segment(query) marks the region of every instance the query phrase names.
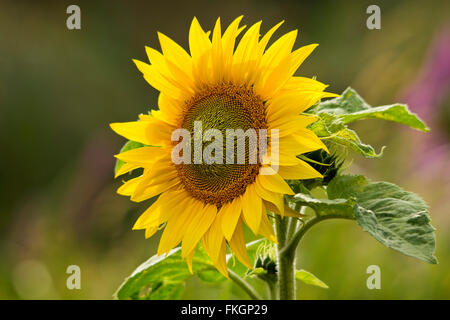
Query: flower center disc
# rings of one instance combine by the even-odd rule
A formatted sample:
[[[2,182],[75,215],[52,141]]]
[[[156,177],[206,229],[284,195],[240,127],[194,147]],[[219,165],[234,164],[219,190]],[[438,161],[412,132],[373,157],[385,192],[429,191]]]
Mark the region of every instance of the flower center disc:
[[[258,157],[257,163],[249,163],[249,140],[245,138],[245,161],[242,165],[237,163],[238,153],[236,139],[234,141],[234,160],[232,164],[226,162],[226,129],[242,129],[245,133],[246,129],[255,129],[259,141],[259,129],[266,129],[265,110],[263,102],[260,97],[255,95],[251,89],[229,85],[221,85],[219,86],[207,87],[191,99],[186,102],[185,112],[181,118],[181,127],[188,130],[191,134],[191,164],[181,164],[176,166],[181,180],[185,188],[193,197],[206,203],[213,204],[219,207],[244,193],[248,185],[254,182],[259,172],[260,164]],[[197,120],[202,122],[202,134],[209,129],[218,129],[222,134],[223,148],[222,152],[223,158],[222,163],[206,164],[203,159],[201,164],[194,164],[194,124]],[[203,141],[201,150],[214,141],[213,137],[211,141]]]

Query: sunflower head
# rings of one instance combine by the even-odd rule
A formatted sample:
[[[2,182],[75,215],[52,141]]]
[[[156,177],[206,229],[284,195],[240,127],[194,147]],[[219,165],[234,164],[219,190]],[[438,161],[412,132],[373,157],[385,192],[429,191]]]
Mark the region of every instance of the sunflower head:
[[[313,116],[301,114],[321,98],[337,96],[323,91],[327,86],[313,79],[293,75],[317,45],[313,44],[293,49],[297,34],[296,30],[287,33],[269,45],[269,41],[282,22],[260,37],[261,22],[256,23],[243,32],[246,26],[239,26],[243,17],[239,17],[223,30],[218,18],[212,32],[203,30],[195,17],[189,31],[189,53],[165,35],[158,33],[161,51],[146,47],[149,63],[133,60],[146,81],[160,92],[158,102],[151,114],[139,116],[139,121],[111,124],[112,129],[129,140],[143,143],[143,147],[119,153],[116,157],[124,162],[117,176],[138,168],[143,168],[142,174],[125,182],[118,190],[119,194],[130,196],[132,201],[142,201],[156,197],[155,201],[137,220],[134,229],[144,229],[146,237],[150,237],[164,224],[164,229],[158,248],[158,254],[165,254],[181,243],[182,254],[191,270],[194,253],[200,241],[218,270],[227,276],[226,251],[228,247],[245,266],[252,268],[245,246],[243,224],[247,225],[252,232],[276,242],[271,222],[268,217],[267,210],[283,215],[293,215],[284,206],[284,194],[294,194],[285,179],[311,179],[323,176],[296,155],[327,148],[307,126],[316,120]]]

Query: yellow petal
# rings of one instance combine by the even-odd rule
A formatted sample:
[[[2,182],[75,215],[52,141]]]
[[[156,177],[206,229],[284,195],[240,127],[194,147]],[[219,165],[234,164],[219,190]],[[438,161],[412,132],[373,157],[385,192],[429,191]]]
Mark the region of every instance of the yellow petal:
[[[303,215],[298,212],[292,209],[287,205],[285,205],[285,209],[284,213],[285,213],[284,215],[289,217],[298,218],[299,218]]]
[[[150,227],[145,230],[145,239],[147,239],[154,235],[156,232],[157,230],[158,232],[158,227]]]
[[[214,264],[215,266],[221,274],[222,274],[227,278],[229,278],[228,274],[228,270],[226,258],[226,245],[225,240],[224,240],[221,245],[220,250],[217,261]]]
[[[260,227],[258,233],[259,234],[263,236],[267,239],[275,243],[278,243],[277,239],[274,233],[273,226],[270,221],[267,214],[266,209],[264,204],[263,203],[262,210],[262,215]]]
[[[216,268],[226,277],[228,278],[228,272],[226,258],[226,244],[225,240],[221,231],[221,222],[220,211],[218,215],[207,232],[205,234],[202,239],[202,243],[205,250],[211,259]]]
[[[283,206],[283,211],[280,211],[278,207],[275,206],[270,202],[264,200],[263,202],[267,210],[270,210],[268,211],[273,212],[282,216],[284,216],[284,212],[285,206]]]
[[[117,191],[118,194],[127,196],[131,196],[134,191],[143,178],[142,176],[138,176],[140,177],[133,178],[125,182]]]
[[[208,204],[203,208],[197,212],[193,212],[190,223],[186,227],[186,231],[184,237],[182,241],[182,257],[185,257],[197,244],[209,228],[216,217],[217,209],[215,205]]]
[[[195,274],[193,272],[192,265],[194,254],[195,256],[196,247],[193,248],[195,249],[192,249],[190,253],[186,256],[186,260],[188,267],[189,270],[191,274]]]
[[[281,61],[279,65],[274,68],[267,76],[264,86],[260,89],[261,91],[260,93],[265,100],[269,99],[275,95],[287,82],[293,75],[300,65],[309,55],[313,51],[317,44],[313,44],[306,46],[302,47],[293,52],[283,60]]]
[[[283,137],[290,134],[295,132],[299,128],[305,128],[313,122],[317,121],[318,117],[312,116],[298,115],[292,114],[292,116],[288,118],[280,118],[272,120],[268,116],[268,125],[269,129],[278,129],[279,137]],[[272,131],[268,130],[269,136]]]
[[[258,49],[259,49],[261,55],[263,54],[268,43],[270,39],[274,33],[284,22],[285,21],[282,21],[280,22],[269,30],[262,38],[258,45]]]
[[[251,262],[248,256],[245,239],[244,238],[244,234],[242,225],[242,221],[240,220],[229,243],[230,247],[232,251],[241,262],[248,268],[253,269],[252,263]]]
[[[178,177],[178,173],[175,168],[171,168],[171,169],[165,172],[158,175],[153,175],[154,179],[153,177],[150,181],[150,184],[159,184],[164,183],[168,181],[170,181]]]
[[[140,165],[131,163],[124,163],[117,171],[115,175],[115,178],[126,173],[136,169],[140,167]]]
[[[323,176],[317,171],[312,167],[310,165],[303,161],[300,162],[300,163],[294,166],[280,166],[278,172],[279,175],[284,179],[300,180],[307,179],[322,178]]]
[[[261,217],[261,210],[262,202],[261,198],[257,193],[254,184],[248,186],[242,198],[242,209],[245,220],[247,224],[253,232],[255,234],[257,234],[260,225]]]
[[[323,98],[330,97],[334,97],[337,95],[330,93],[326,92],[312,91],[298,91],[293,90],[289,91],[286,91],[278,94],[268,102],[266,112],[271,121],[275,121],[277,119],[285,119],[301,113],[310,107],[318,101]]]
[[[306,128],[299,128],[293,135],[294,137],[302,147],[303,148],[308,148],[312,150],[322,149],[328,153],[329,153],[329,151],[325,144],[322,141],[314,132]]]
[[[192,60],[188,53],[179,45],[174,41],[158,31],[158,36],[162,51],[165,57],[173,63],[177,65],[180,69],[185,71],[189,76],[192,76]]]
[[[160,197],[148,208],[141,214],[135,223],[132,229],[135,230],[145,229],[148,227],[158,227],[160,223],[160,201],[161,197]]]
[[[239,24],[243,16],[240,16],[233,21],[228,27],[225,31],[222,38],[223,57],[224,67],[224,72],[223,77],[224,75],[226,81],[230,81],[231,69],[232,62],[233,56],[233,51],[235,46],[235,42],[236,38],[243,29],[244,28],[239,28]]]
[[[225,243],[224,237],[221,228],[223,211],[219,211],[216,217],[210,227],[204,235],[202,240],[203,246],[205,250],[213,262],[214,264],[218,261],[222,243]]]
[[[261,182],[257,177],[256,181],[255,186],[256,191],[260,197],[275,205],[275,206],[282,215],[284,212],[284,198],[283,194],[273,192],[266,189],[265,189],[261,183]]]
[[[293,90],[314,91],[322,91],[328,86],[316,80],[310,78],[302,77],[291,77],[283,88],[285,90]]]
[[[281,138],[280,137],[278,143],[274,141],[269,149],[274,148],[280,153],[280,164],[283,165],[283,161],[281,160],[283,155],[291,156],[295,157],[297,155],[312,151],[319,149],[323,149],[327,151],[326,147],[318,137],[311,131],[306,129],[301,131],[298,128],[297,131],[302,133],[287,136]],[[299,163],[298,161],[291,164],[292,165],[296,165]]]
[[[175,64],[169,60],[166,59],[166,65],[168,70],[172,76],[170,79],[174,79],[171,81],[173,82],[178,86],[182,87],[191,94],[195,94],[195,83],[192,77],[189,76],[185,71],[181,69]]]
[[[286,150],[282,148],[275,152],[273,156],[272,155],[272,147],[270,147],[269,150],[268,156],[263,156],[264,163],[271,164],[269,165],[276,166],[291,166],[296,165],[300,162],[298,158],[297,159],[295,154],[291,153]],[[266,166],[263,167],[266,168]],[[268,169],[263,169],[266,170]]]
[[[150,226],[158,226],[166,221],[174,215],[175,215],[180,211],[184,209],[183,207],[188,197],[187,193],[183,190],[170,190],[160,195],[158,199],[140,216],[133,227],[134,230],[138,229],[142,229],[146,228]]]
[[[204,32],[199,23],[197,19],[194,16],[189,33],[189,44],[191,55],[193,59],[193,76],[196,81],[196,85],[200,86],[204,83],[210,82],[212,78],[210,72],[208,72],[211,62],[211,50],[212,44],[208,37],[207,33]]]
[[[166,175],[167,173],[176,171],[175,165],[173,164],[171,160],[171,156],[167,154],[165,154],[159,158],[153,163],[151,163],[151,165],[145,167],[144,170],[144,174],[147,175],[150,180],[154,180],[159,178],[158,177],[162,175]]]
[[[233,64],[239,64],[247,62],[254,59],[256,56],[252,49],[256,47],[258,43],[259,32],[261,24],[261,20],[250,27],[247,31],[243,36],[236,49],[233,58]]]
[[[259,33],[261,22],[261,20],[249,28],[247,32],[243,36],[237,47],[235,52],[233,56],[232,77],[234,83],[238,85],[247,82],[248,79],[254,75],[256,67],[258,66],[261,58],[257,49],[258,43]]]
[[[180,114],[183,110],[183,102],[175,99],[165,94],[161,93],[160,94],[158,98],[158,106],[162,113],[169,115],[172,117],[175,117]],[[176,124],[175,127],[178,127],[178,124]]]
[[[224,65],[224,61],[222,43],[221,31],[220,18],[218,18],[215,25],[213,32],[212,41],[212,54],[211,52],[212,66],[213,79],[215,82],[219,82],[223,79]]]
[[[162,193],[172,188],[174,188],[180,184],[180,180],[178,178],[174,178],[174,179],[160,183],[160,184],[151,185],[148,181],[142,180],[140,185],[137,186],[135,190],[131,196],[131,200],[136,202],[140,202],[149,199]]]
[[[145,46],[145,50],[151,64],[153,66],[158,69],[160,73],[164,74],[167,76],[169,72],[166,65],[164,56],[159,52],[151,47]],[[146,70],[143,66],[143,70]]]
[[[284,59],[289,55],[292,49],[296,39],[299,30],[294,30],[284,35],[274,42],[267,50],[264,54],[261,61],[261,65],[264,69],[264,67],[269,68],[272,66],[276,66]]]
[[[149,123],[141,121],[132,121],[134,122],[113,123],[109,124],[113,131],[129,140],[139,142],[145,144],[150,144],[149,136],[148,135],[148,131]]]
[[[157,252],[158,256],[159,255],[170,252],[170,250],[180,243],[183,237],[186,230],[186,224],[189,222],[193,212],[197,212],[202,206],[202,203],[191,198],[185,203],[185,209],[177,213],[176,216],[169,219],[160,240]]]
[[[142,147],[123,152],[119,154],[115,155],[115,157],[125,162],[134,164],[139,165],[147,165],[152,164],[164,155],[160,147]]]
[[[262,186],[266,189],[270,191],[278,193],[285,194],[293,195],[294,193],[289,186],[278,173],[276,173],[270,168],[266,168],[269,170],[267,171],[272,171],[272,175],[265,175],[259,174],[257,178]]]
[[[206,34],[201,27],[196,17],[194,17],[190,27],[189,36],[189,45],[191,56],[195,59],[202,58],[207,51],[211,48],[211,42]]]
[[[190,199],[189,195],[184,189],[177,190],[171,190],[164,193],[159,198],[164,197],[160,203],[161,213],[161,221],[164,222],[172,218],[177,216],[181,211],[184,211],[186,206]]]
[[[224,204],[220,210],[222,218],[222,224],[221,222],[223,234],[227,240],[230,240],[234,232],[234,230],[241,214],[242,208],[242,201],[241,197],[236,197],[232,202]]]
[[[149,65],[140,61],[133,59],[133,61],[136,65],[143,75],[145,80],[153,87],[158,90],[174,97],[174,98],[182,100],[187,98],[189,94],[186,90],[173,82],[167,75],[161,74],[157,66]]]

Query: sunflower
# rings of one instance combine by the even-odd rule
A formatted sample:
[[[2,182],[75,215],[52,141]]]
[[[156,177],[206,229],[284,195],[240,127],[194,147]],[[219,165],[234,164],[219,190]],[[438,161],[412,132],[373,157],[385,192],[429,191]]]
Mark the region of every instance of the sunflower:
[[[147,82],[159,91],[158,110],[152,110],[150,114],[141,114],[138,121],[111,124],[111,128],[120,135],[132,141],[140,142],[146,146],[120,153],[116,157],[126,163],[116,172],[116,177],[141,167],[142,174],[125,182],[118,190],[119,194],[131,197],[132,201],[138,202],[160,196],[139,218],[132,229],[145,229],[146,238],[150,237],[164,225],[157,253],[166,254],[181,243],[181,253],[192,273],[192,260],[199,241],[217,269],[227,277],[226,254],[227,246],[246,267],[253,268],[246,251],[243,229],[244,222],[255,235],[262,235],[273,242],[277,241],[266,210],[282,215],[296,215],[284,205],[284,194],[294,194],[284,179],[309,179],[321,177],[320,173],[296,156],[304,153],[326,148],[319,138],[306,127],[317,119],[301,113],[322,98],[337,96],[323,91],[327,86],[313,79],[295,76],[295,72],[318,44],[311,44],[292,51],[298,30],[287,33],[268,46],[269,40],[283,22],[277,24],[260,38],[260,21],[248,28],[236,46],[236,39],[247,26],[239,26],[242,16],[235,19],[222,34],[220,18],[216,21],[212,34],[203,30],[195,17],[189,29],[189,54],[180,46],[165,35],[158,33],[161,51],[146,47],[150,64],[133,60]],[[278,129],[278,139],[271,139],[269,134],[266,161],[248,162],[249,154],[245,153],[245,164],[174,163],[171,156],[174,146],[171,133],[182,127],[192,133],[195,121],[201,121],[204,128],[215,128],[223,132],[227,129]],[[277,157],[272,157],[271,149],[278,149]],[[269,170],[270,174],[261,174],[263,169]],[[279,171],[271,169],[275,164]]]

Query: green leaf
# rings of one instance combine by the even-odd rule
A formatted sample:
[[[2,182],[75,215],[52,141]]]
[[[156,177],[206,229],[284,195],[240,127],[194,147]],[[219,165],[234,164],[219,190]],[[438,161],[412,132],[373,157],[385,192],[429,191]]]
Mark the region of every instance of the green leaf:
[[[297,203],[303,206],[307,206],[311,208],[315,211],[317,215],[321,216],[330,215],[337,216],[345,218],[353,218],[353,209],[355,202],[355,200],[351,198],[349,199],[335,199],[331,200],[327,199],[318,199],[306,194],[299,193],[290,198],[290,201]]]
[[[362,142],[359,137],[355,131],[346,127],[332,135],[326,140],[329,140],[340,145],[347,147],[359,153],[367,158],[376,158],[381,157],[383,153],[384,147],[377,154],[373,147],[369,145]]]
[[[376,153],[373,147],[362,142],[356,132],[350,129],[334,114],[320,113],[318,116],[319,120],[310,125],[309,127],[313,132],[325,142],[331,142],[352,149],[367,158],[376,158],[382,156],[382,150],[380,153]]]
[[[180,299],[185,285],[185,281],[196,274],[202,280],[211,283],[218,283],[227,279],[216,270],[203,248],[199,245],[193,259],[193,274],[190,273],[185,260],[181,258],[181,248],[174,249],[166,256],[153,256],[148,260],[142,264],[125,280],[117,291],[115,295],[119,300],[130,299],[146,299],[150,300],[167,299]],[[240,276],[244,276],[248,269],[230,255],[227,255],[227,259],[228,267]],[[250,260],[254,259],[260,246],[268,245],[266,240],[260,239],[246,245]]]
[[[335,217],[356,219],[359,225],[376,239],[386,246],[402,253],[434,264],[438,262],[434,256],[435,246],[434,229],[431,225],[427,204],[416,194],[408,192],[393,184],[384,182],[371,182],[362,175],[341,175],[332,179],[327,187],[328,199],[315,199],[311,194],[299,193],[291,197],[287,197],[288,201],[297,203],[312,208],[320,218]]]
[[[185,280],[192,276],[187,267],[186,261],[181,258],[181,248],[176,248],[170,252],[167,256],[153,256],[148,260],[139,266],[123,283],[116,293],[117,299],[164,299],[177,293],[184,284]],[[195,275],[206,271],[213,270],[213,266],[203,249],[198,249],[193,259],[193,271]]]
[[[437,263],[434,253],[435,249],[435,240],[434,229],[430,223],[430,218],[428,214],[428,206],[419,196],[413,193],[405,191],[393,184],[384,182],[376,182],[368,185],[358,199],[358,203],[355,207],[355,217],[361,227],[384,245],[408,255],[425,261],[433,264]]]
[[[331,181],[327,190],[330,199],[335,199],[352,197],[356,199],[354,207],[354,215],[359,225],[376,239],[386,246],[405,254],[433,264],[438,262],[434,256],[435,246],[435,238],[434,229],[431,225],[427,204],[416,194],[408,192],[393,184],[385,182],[369,182],[365,177],[357,175],[338,176]]]
[[[421,131],[428,132],[429,129],[424,122],[419,119],[417,115],[413,113],[408,109],[407,105],[401,104],[393,104],[389,105],[377,107],[350,114],[343,115],[340,117],[344,123],[349,123],[358,120],[371,118],[387,120],[406,125],[410,127]]]
[[[322,102],[307,112],[318,115],[318,120],[308,127],[325,142],[340,145],[352,149],[367,158],[377,158],[382,155],[383,149],[378,153],[369,145],[362,142],[356,132],[348,128],[346,124],[362,119],[374,118],[392,121],[423,131],[429,131],[426,125],[419,119],[417,115],[411,112],[406,105],[398,104],[376,107],[372,107],[365,102],[352,88],[348,88],[339,97]]]
[[[327,187],[327,193],[329,199],[335,199],[344,198],[346,199],[351,197],[356,198],[361,194],[369,182],[367,178],[361,175],[343,175],[337,176],[333,179],[332,179]]]
[[[218,270],[212,269],[214,270],[207,270],[197,273],[197,275],[199,278],[201,280],[206,283],[218,283],[223,281],[227,279],[220,273],[216,271]]]
[[[318,107],[314,109],[314,112],[318,114],[323,113],[337,115],[339,120],[344,124],[350,123],[357,120],[372,118],[381,119],[395,122],[406,125],[412,128],[423,131],[429,131],[424,122],[420,120],[418,116],[410,111],[406,104],[395,104],[376,107],[372,107],[365,102],[356,92],[355,90],[349,87],[339,97],[320,103]]]
[[[356,91],[352,87],[348,87],[339,97],[333,98],[320,103],[313,111],[318,114],[324,112],[326,113],[339,115],[344,114],[348,114],[362,111],[363,110],[367,110],[371,108]]]
[[[263,269],[265,268],[259,267],[257,268],[255,268],[249,272],[248,272],[247,276],[266,275],[267,274],[267,270]]]
[[[303,282],[303,283],[319,287],[328,289],[329,288],[326,284],[311,273],[305,270],[301,269],[302,270],[297,270],[295,275],[296,279]]]
[[[127,141],[122,148],[121,147],[120,153],[134,149],[144,147],[145,145],[141,143],[133,141]],[[119,169],[126,163],[121,160],[117,159],[116,162],[114,170],[115,175]]]

